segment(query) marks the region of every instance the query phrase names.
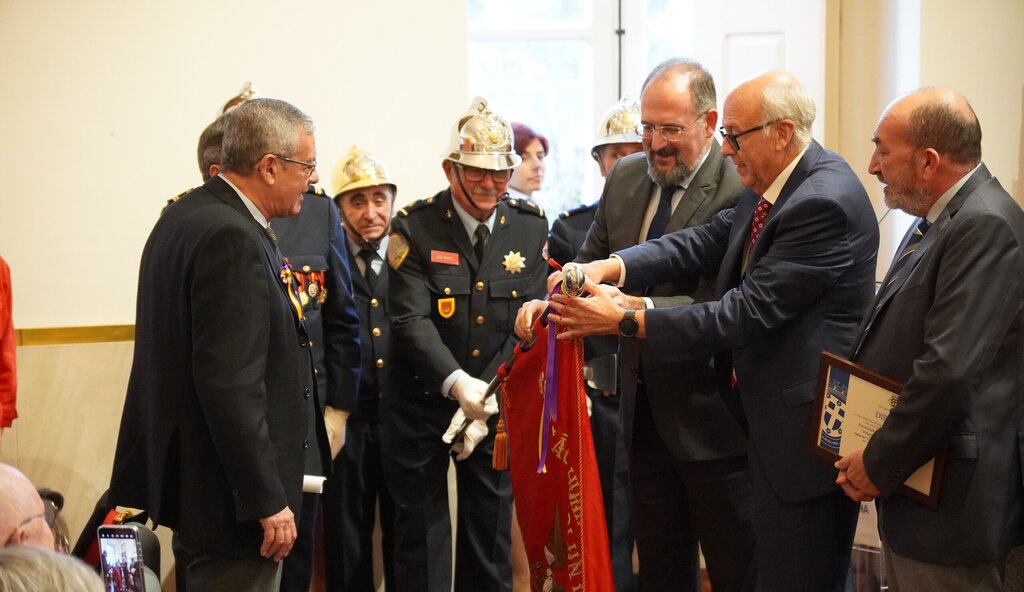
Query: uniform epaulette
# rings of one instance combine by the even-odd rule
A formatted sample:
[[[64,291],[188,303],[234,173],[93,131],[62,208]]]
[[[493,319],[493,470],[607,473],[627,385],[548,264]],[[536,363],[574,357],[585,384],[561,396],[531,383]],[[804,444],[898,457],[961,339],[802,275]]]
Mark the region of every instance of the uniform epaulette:
[[[307,193],[310,193],[316,195],[323,196],[327,197],[325,190],[319,187],[313,185],[309,185],[307,189]]]
[[[175,203],[192,191],[194,190],[194,188],[190,188],[167,200],[166,205],[169,206]]]
[[[524,200],[519,198],[509,198],[507,201],[508,205],[521,211],[531,213],[543,218],[545,215],[543,209],[533,202],[528,200]]]
[[[433,204],[435,201],[434,197],[428,197],[410,202],[400,209],[398,211],[396,215],[400,217],[405,217],[410,213]]]
[[[563,212],[558,217],[565,219],[581,214],[586,213],[593,209],[597,206],[596,202],[592,204],[584,204]]]

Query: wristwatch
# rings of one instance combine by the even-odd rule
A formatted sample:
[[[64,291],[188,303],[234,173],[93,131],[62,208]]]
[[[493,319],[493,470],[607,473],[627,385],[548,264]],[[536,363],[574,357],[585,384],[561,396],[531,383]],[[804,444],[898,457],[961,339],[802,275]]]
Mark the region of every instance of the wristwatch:
[[[636,310],[627,310],[619,324],[619,336],[626,338],[636,338],[640,326],[635,318]]]

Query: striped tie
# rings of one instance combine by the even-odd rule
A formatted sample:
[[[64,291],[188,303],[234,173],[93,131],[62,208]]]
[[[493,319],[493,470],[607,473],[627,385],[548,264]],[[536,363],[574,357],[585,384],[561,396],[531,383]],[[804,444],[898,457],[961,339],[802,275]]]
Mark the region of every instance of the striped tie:
[[[906,263],[912,253],[916,250],[924,235],[928,231],[930,224],[927,220],[922,218],[915,226],[906,242],[905,246],[892,266],[889,275],[889,279],[885,286],[886,289],[893,283]]]

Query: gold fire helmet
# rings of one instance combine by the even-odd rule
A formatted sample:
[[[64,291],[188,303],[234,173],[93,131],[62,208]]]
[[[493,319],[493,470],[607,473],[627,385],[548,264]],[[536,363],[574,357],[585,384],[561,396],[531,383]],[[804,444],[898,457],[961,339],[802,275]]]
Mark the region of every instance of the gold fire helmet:
[[[247,81],[238,95],[230,99],[222,108],[222,113],[225,113],[231,109],[249,100],[256,98],[260,98],[263,96],[255,87],[251,81]]]
[[[392,198],[397,194],[397,185],[391,180],[383,161],[358,147],[353,145],[346,156],[339,160],[333,171],[332,180],[333,195],[336,197],[345,192],[357,189],[382,185],[389,185],[392,189]]]
[[[513,145],[514,137],[513,130],[507,121],[489,110],[486,100],[481,97],[475,97],[468,110],[459,118],[454,127],[446,159],[467,166],[489,170],[506,170],[514,168],[521,163],[521,158],[515,153]]]
[[[642,136],[640,132],[641,121],[640,106],[630,95],[626,94],[606,112],[599,126],[599,138],[593,147],[591,153],[594,158],[598,160],[598,148],[609,144],[628,143],[642,143]]]

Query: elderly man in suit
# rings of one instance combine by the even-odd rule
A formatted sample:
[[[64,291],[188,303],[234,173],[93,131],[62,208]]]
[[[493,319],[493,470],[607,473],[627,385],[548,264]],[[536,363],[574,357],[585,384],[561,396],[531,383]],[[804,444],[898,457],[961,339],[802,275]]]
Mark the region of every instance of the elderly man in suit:
[[[747,445],[737,398],[731,393],[721,397],[717,391],[711,353],[689,360],[678,358],[667,364],[654,364],[650,344],[627,340],[620,341],[621,409],[625,442],[628,450],[633,526],[638,546],[641,585],[644,590],[700,590],[699,543],[705,557],[709,578],[715,590],[750,590],[756,585],[750,478],[747,468]],[[714,79],[697,61],[673,58],[660,64],[650,73],[642,88],[640,110],[644,153],[624,157],[611,169],[592,225],[576,261],[585,262],[606,258],[612,253],[675,231],[708,222],[721,210],[734,206],[742,187],[733,165],[723,158],[714,134],[718,118]],[[715,271],[655,282],[618,298],[626,309],[639,309],[681,306],[712,299]],[[528,329],[531,314],[521,316],[520,330]]]
[[[280,581],[281,561],[295,542],[304,473],[328,474],[330,451],[313,376],[309,341],[303,322],[296,282],[279,253],[268,220],[298,213],[308,184],[317,180],[313,122],[293,105],[273,99],[254,99],[233,110],[225,131],[220,173],[163,213],[152,232],[142,255],[136,323],[136,344],[110,486],[110,503],[148,509],[155,523],[172,527],[191,559],[186,571],[189,590],[277,590]]]
[[[1021,542],[1024,505],[1021,478],[1022,363],[1024,359],[1024,213],[981,162],[981,127],[966,98],[948,89],[922,89],[897,99],[883,112],[872,139],[876,146],[868,168],[885,186],[885,203],[917,217],[904,240],[858,335],[854,361],[904,384],[899,401],[865,447],[838,461],[839,482],[854,500],[877,499],[889,589],[900,591],[1002,590],[1003,563],[1010,547]],[[947,453],[936,510],[894,493],[910,474],[944,448]]]
[[[716,370],[739,391],[750,432],[749,450],[758,566],[763,590],[819,592],[844,589],[858,506],[835,485],[835,468],[812,452],[807,442],[821,350],[850,353],[856,328],[872,297],[878,234],[870,202],[859,180],[843,159],[810,139],[815,103],[794,77],[784,72],[768,72],[741,84],[728,97],[724,106],[722,154],[731,158],[745,188],[736,207],[720,212],[709,223],[678,231],[585,266],[592,298],[574,299],[567,307],[565,297],[554,296],[555,320],[569,329],[563,337],[617,332],[625,339],[646,340],[649,354],[645,362],[655,367],[723,352],[716,360]],[[619,305],[594,284],[604,281],[619,283],[628,291],[717,270],[717,300],[677,307],[632,310]]]

